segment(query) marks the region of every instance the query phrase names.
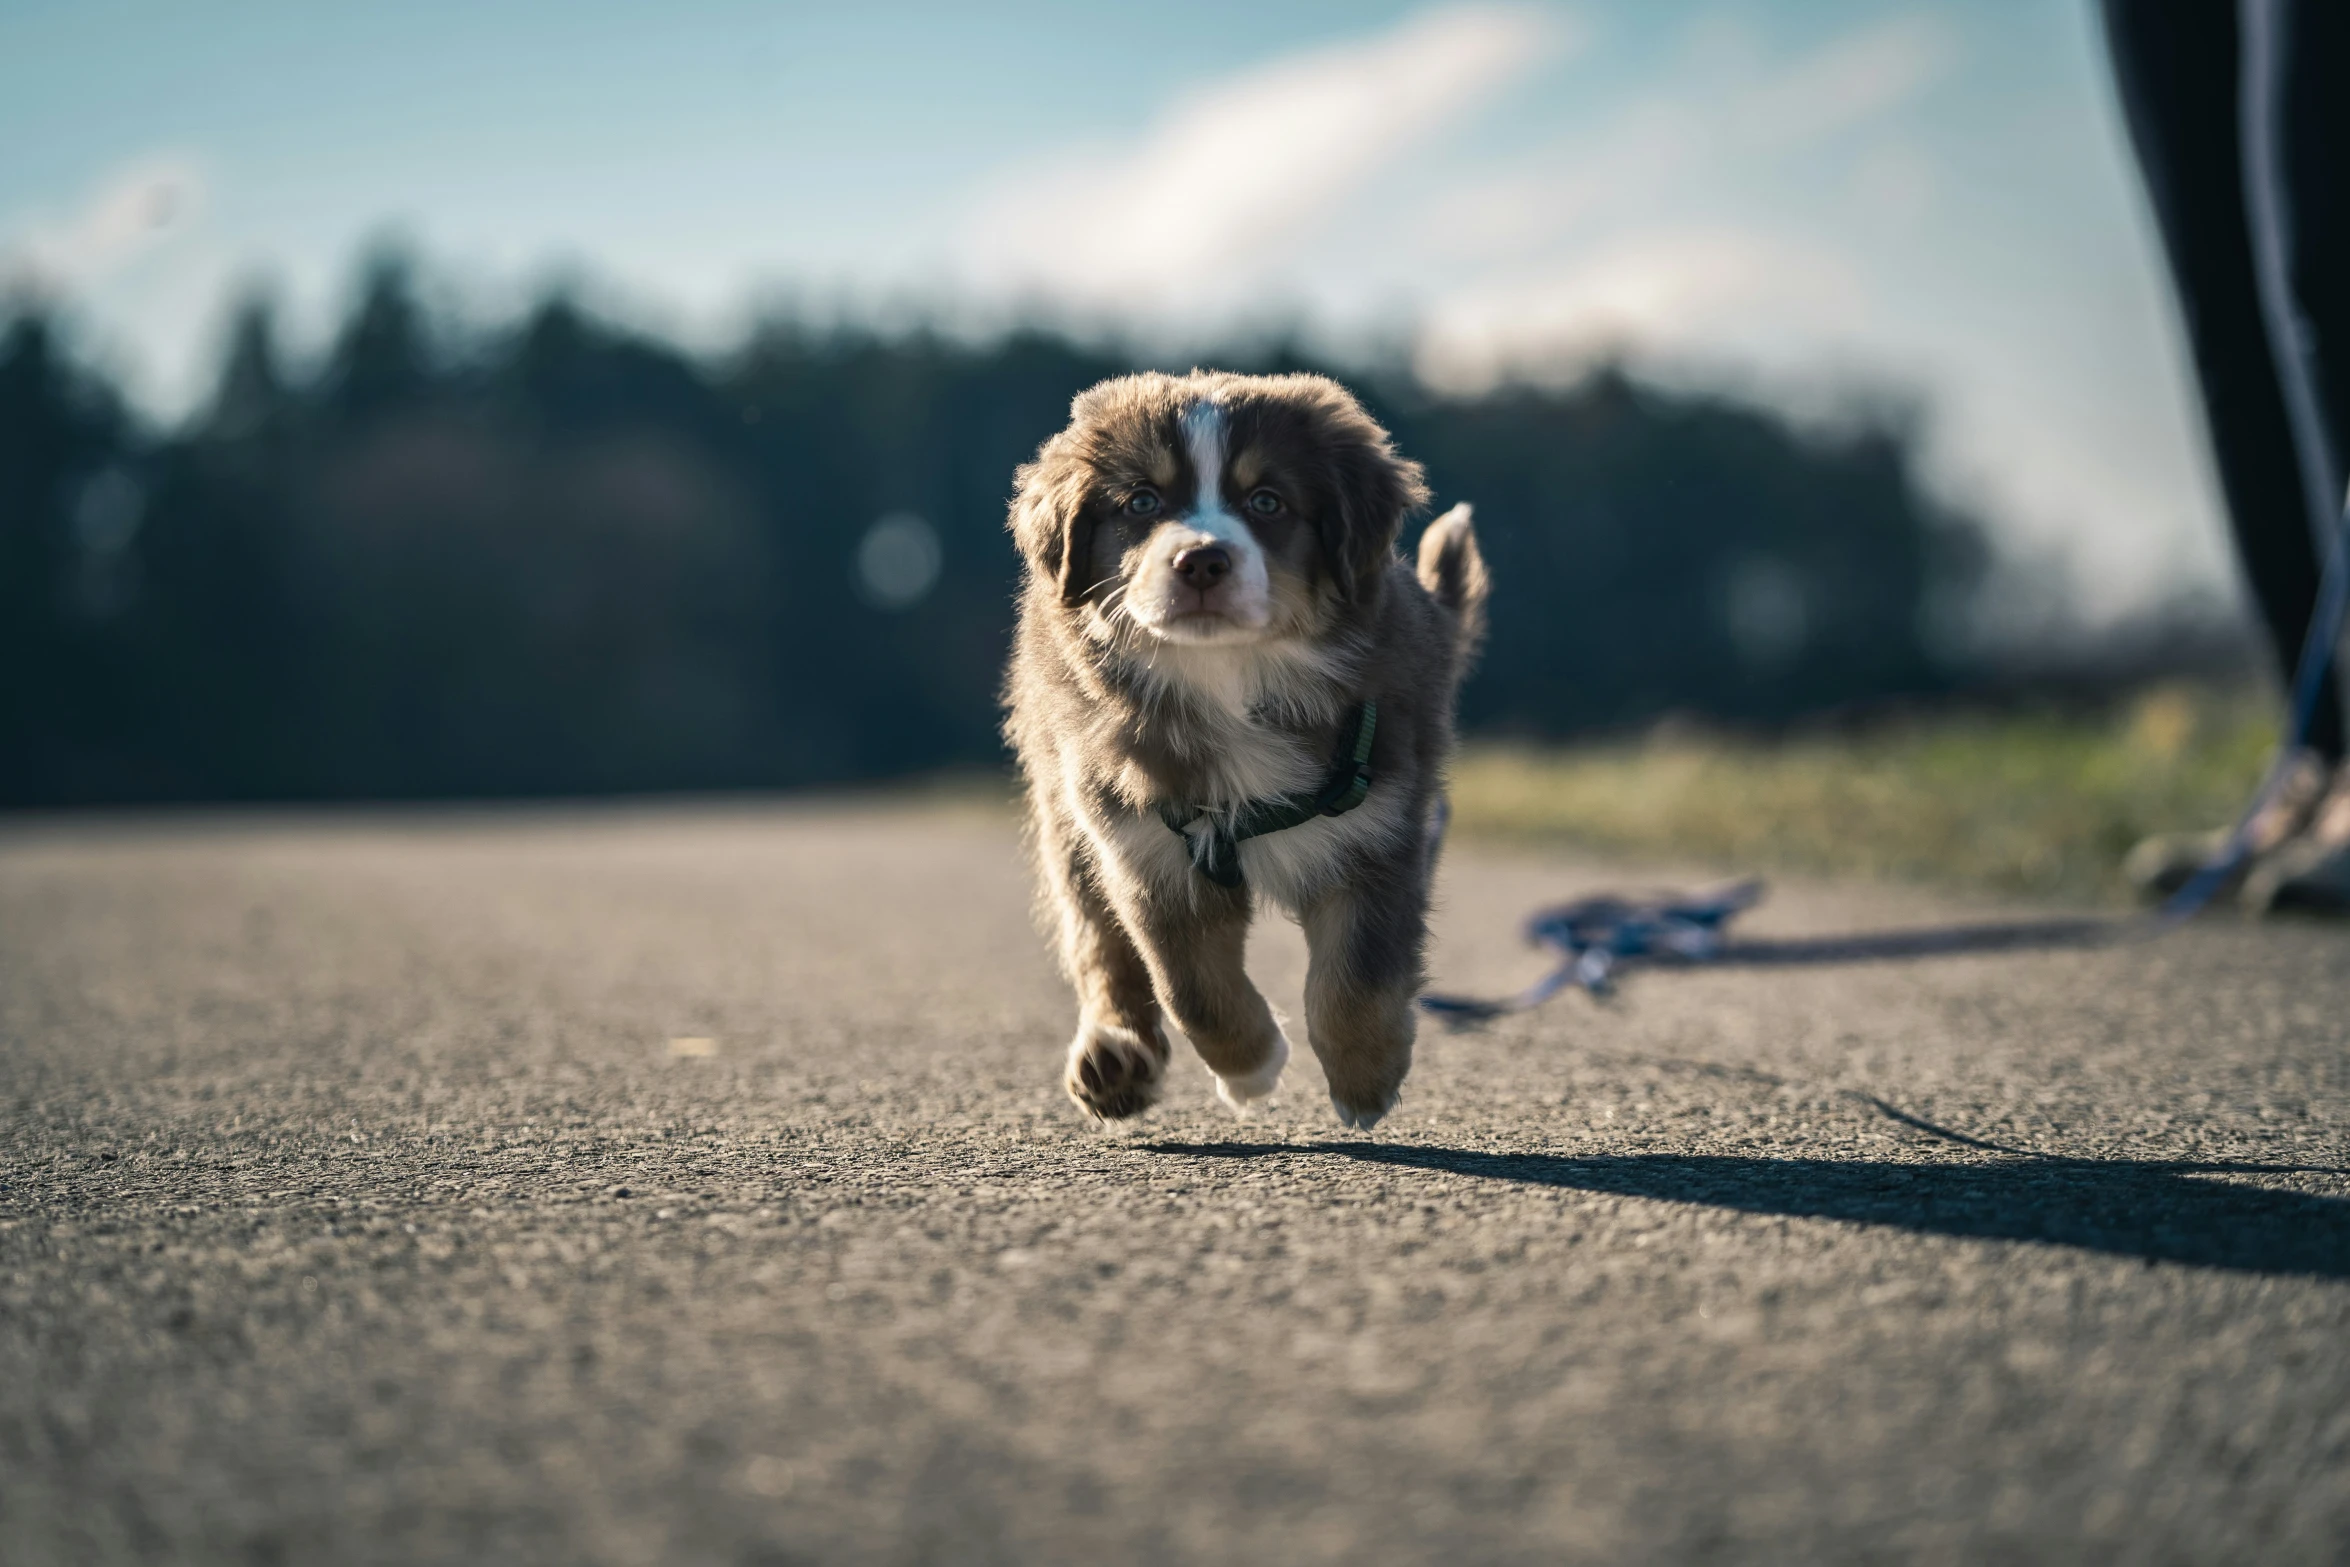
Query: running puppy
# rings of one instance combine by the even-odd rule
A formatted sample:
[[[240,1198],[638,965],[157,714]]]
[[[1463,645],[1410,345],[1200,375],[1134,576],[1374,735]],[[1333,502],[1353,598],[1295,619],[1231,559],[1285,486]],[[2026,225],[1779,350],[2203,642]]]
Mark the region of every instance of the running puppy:
[[[1045,905],[1080,1009],[1065,1078],[1068,1093],[1098,1120],[1137,1116],[1157,1099],[1170,1055],[1169,1022],[1191,1041],[1236,1109],[1275,1090],[1290,1044],[1242,965],[1254,896],[1265,895],[1299,917],[1311,949],[1306,1026],[1341,1122],[1367,1130],[1392,1108],[1410,1065],[1429,889],[1456,688],[1481,632],[1488,580],[1464,504],[1426,528],[1415,571],[1394,556],[1400,524],[1428,499],[1421,472],[1344,388],[1320,376],[1253,377],[1200,372],[1107,380],[1075,399],[1071,423],[1019,471],[1009,524],[1028,567],[1007,683],[1007,734],[1021,759]]]

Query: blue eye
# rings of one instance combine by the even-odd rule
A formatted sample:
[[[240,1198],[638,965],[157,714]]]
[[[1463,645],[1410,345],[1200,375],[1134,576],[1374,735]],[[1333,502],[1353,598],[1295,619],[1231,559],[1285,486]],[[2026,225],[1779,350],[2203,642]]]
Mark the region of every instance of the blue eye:
[[[1138,516],[1154,515],[1161,507],[1161,498],[1155,491],[1144,489],[1134,493],[1127,501],[1124,509],[1128,514]]]
[[[1246,504],[1253,513],[1262,516],[1272,516],[1283,510],[1283,503],[1278,495],[1270,489],[1261,488],[1254,491],[1248,496]]]

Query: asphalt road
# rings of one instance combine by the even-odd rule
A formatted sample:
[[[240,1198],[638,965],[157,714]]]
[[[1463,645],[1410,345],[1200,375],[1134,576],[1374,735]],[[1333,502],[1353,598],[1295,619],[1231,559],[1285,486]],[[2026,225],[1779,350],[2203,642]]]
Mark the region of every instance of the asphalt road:
[[[1041,954],[1012,832],[977,810],[714,808],[0,824],[0,1561],[335,1563],[2054,1561],[2340,1563],[2350,1537],[2350,929],[2221,921],[2150,946],[1863,966],[1645,976],[1604,1011],[1575,995],[1478,1036],[1428,1035],[1400,1111],[1372,1137],[1338,1131],[1308,1056],[1268,1113],[1236,1122],[1193,1061],[1136,1135],[1091,1132],[1055,1086],[1070,1006]],[[1593,864],[1457,845],[1447,870],[1437,972],[1467,989],[1513,986],[1537,968],[1510,932],[1530,904],[1611,879]],[[1752,925],[1790,934],[1998,912],[1908,891],[1786,887]],[[1294,1016],[1301,949],[1285,923],[1259,943],[1270,994]]]

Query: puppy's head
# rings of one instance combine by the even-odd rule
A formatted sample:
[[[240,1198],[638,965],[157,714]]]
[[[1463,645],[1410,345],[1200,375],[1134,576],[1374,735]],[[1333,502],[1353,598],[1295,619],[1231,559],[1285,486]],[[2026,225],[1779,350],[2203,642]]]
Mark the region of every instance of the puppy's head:
[[[1246,643],[1314,636],[1345,609],[1377,594],[1401,522],[1427,496],[1418,465],[1396,456],[1387,433],[1338,384],[1318,376],[1251,377],[1197,373],[1183,378],[1141,374],[1100,383],[1074,400],[1072,422],[1019,472],[1011,525],[1038,587],[1101,634],[1189,644]]]

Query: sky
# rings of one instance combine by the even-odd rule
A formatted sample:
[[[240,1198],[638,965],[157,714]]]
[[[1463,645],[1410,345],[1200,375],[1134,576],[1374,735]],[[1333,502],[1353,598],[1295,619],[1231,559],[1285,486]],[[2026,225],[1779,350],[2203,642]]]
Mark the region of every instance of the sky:
[[[1729,387],[1828,420],[1866,394],[1893,393],[1924,409],[1929,477],[2096,622],[2184,593],[2234,590],[2175,315],[2118,120],[2090,0],[1590,0],[1529,4],[1194,0],[1186,6],[698,3],[169,4],[167,0],[0,0],[0,289],[62,299],[86,350],[164,419],[205,394],[231,299],[260,286],[280,300],[297,342],[321,340],[370,245],[396,238],[446,285],[450,309],[493,319],[558,283],[635,322],[716,347],[773,307],[989,331],[1026,319],[1121,335],[1174,357],[1239,332],[1290,329],[1339,356],[1406,355],[1431,383],[1469,393],[1515,377],[1561,383],[1614,355],[1675,383]]]

